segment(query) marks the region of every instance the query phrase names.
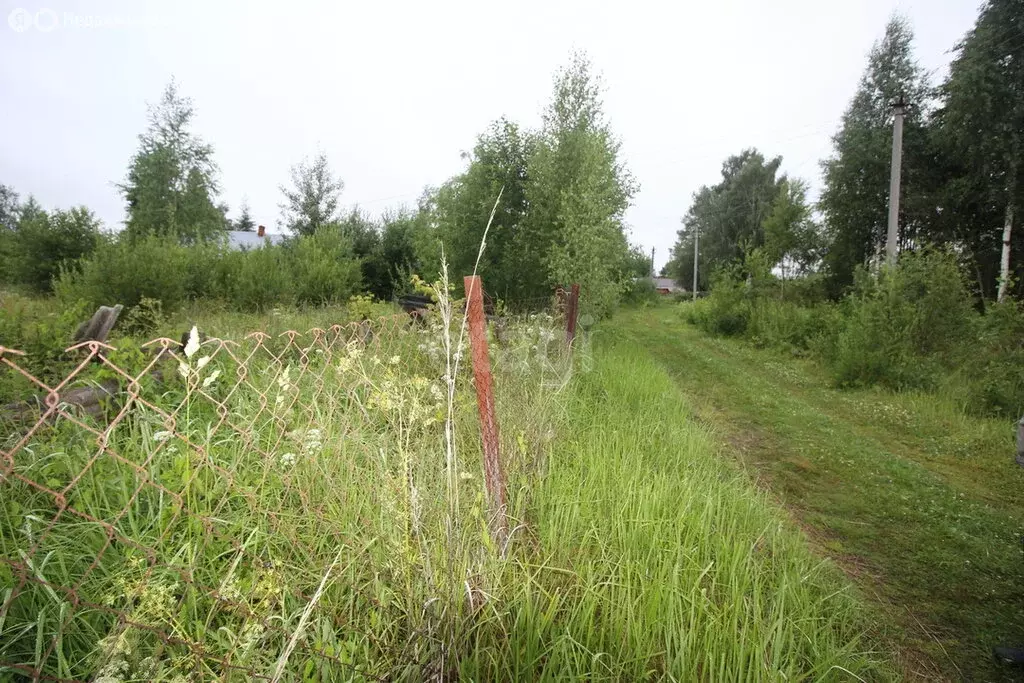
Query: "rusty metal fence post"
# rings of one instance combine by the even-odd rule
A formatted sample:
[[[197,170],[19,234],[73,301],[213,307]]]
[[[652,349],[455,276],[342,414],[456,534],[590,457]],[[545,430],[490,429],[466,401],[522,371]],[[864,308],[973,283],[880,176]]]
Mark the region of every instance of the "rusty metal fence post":
[[[467,306],[473,373],[480,420],[485,480],[493,532],[502,546],[507,536],[506,501],[506,484],[500,458],[498,425],[493,390],[493,384],[487,340],[487,325],[483,306],[482,283],[479,276],[464,276],[464,285],[467,297]]]
[[[569,296],[566,311],[566,342],[567,346],[571,347],[575,338],[578,314],[579,284],[574,283],[571,287],[571,292]]]

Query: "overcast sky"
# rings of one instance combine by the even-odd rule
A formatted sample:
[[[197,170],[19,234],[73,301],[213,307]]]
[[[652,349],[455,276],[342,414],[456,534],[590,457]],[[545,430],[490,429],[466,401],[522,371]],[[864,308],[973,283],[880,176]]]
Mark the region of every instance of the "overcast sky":
[[[716,183],[722,159],[750,145],[784,157],[783,170],[820,185],[818,161],[828,155],[832,135],[865,67],[866,54],[895,10],[909,18],[916,33],[917,58],[939,78],[945,73],[952,46],[974,22],[979,0],[688,0],[673,2],[427,2],[345,1],[339,2],[177,0],[173,2],[4,0],[4,20],[0,27],[0,181],[52,208],[86,204],[110,227],[120,227],[124,206],[115,186],[123,177],[145,123],[147,102],[155,102],[172,75],[197,107],[196,131],[212,144],[221,170],[222,197],[235,215],[244,196],[250,203],[255,221],[276,229],[281,185],[293,163],[322,149],[345,184],[342,202],[375,212],[404,203],[413,204],[426,185],[438,185],[465,166],[460,156],[491,121],[503,115],[533,128],[551,92],[553,74],[575,48],[585,50],[606,82],[605,110],[622,143],[622,155],[642,188],[627,216],[633,240],[656,250],[658,266],[665,261],[693,192],[702,184]]]

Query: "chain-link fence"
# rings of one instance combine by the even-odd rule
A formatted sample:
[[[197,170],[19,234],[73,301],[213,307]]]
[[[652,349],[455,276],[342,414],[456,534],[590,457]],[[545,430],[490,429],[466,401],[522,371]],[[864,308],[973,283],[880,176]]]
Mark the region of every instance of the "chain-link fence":
[[[473,388],[468,368],[453,373],[451,360],[467,352],[452,333],[447,345],[437,322],[402,316],[273,337],[258,332],[236,341],[189,335],[119,349],[93,341],[68,350],[81,360],[64,381],[49,387],[24,371],[20,352],[0,347],[2,370],[35,390],[34,398],[0,408],[0,565],[0,679],[120,681],[133,680],[387,680],[415,665],[415,677],[442,676],[450,640],[439,626],[447,616],[435,605],[447,591],[464,594],[470,569],[452,570],[453,547],[466,538],[479,546],[476,500],[481,496],[479,446],[464,438],[464,457],[445,439],[474,433],[476,416],[459,397]],[[490,326],[498,387],[498,411],[527,414],[536,392],[567,381],[560,320],[547,312],[530,316],[496,316]],[[550,439],[524,430],[510,432],[512,460],[526,453],[523,438]],[[520,387],[502,385],[510,377],[528,378]]]

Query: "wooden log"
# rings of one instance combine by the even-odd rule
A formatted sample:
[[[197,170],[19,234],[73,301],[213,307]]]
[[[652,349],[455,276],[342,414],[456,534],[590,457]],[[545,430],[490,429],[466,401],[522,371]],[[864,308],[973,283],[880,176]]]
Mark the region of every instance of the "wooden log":
[[[120,386],[117,380],[111,379],[97,384],[68,390],[58,395],[57,402],[79,408],[89,415],[95,416],[101,412],[103,399],[111,399],[116,397]],[[49,394],[42,394],[25,401],[11,403],[0,408],[0,417],[6,420],[21,421],[28,419],[36,419],[49,408],[47,401]]]
[[[79,343],[90,341],[105,342],[110,332],[117,321],[124,305],[119,304],[112,307],[100,306],[91,319],[82,323],[73,336],[73,343]]]

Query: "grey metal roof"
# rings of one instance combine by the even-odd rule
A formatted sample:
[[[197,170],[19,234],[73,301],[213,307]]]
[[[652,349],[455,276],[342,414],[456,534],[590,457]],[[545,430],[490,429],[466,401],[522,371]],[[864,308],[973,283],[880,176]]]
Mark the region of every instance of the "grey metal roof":
[[[655,289],[661,289],[678,290],[682,289],[673,278],[658,277],[653,278]]]
[[[228,243],[229,248],[234,250],[255,249],[265,245],[277,245],[282,243],[286,239],[287,235],[276,233],[265,233],[264,237],[259,237],[257,232],[241,231],[227,231]]]

